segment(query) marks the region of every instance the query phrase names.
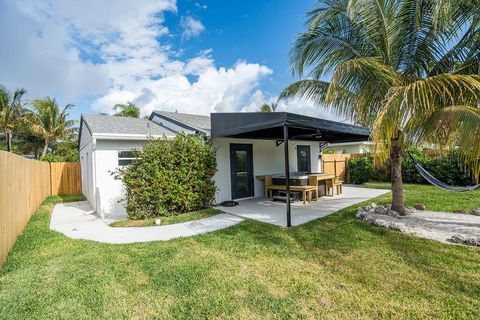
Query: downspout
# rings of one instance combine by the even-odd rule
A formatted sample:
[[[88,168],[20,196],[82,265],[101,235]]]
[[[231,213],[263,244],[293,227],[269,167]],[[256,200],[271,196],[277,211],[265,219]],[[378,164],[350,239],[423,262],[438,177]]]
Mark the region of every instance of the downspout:
[[[291,227],[291,212],[290,195],[289,166],[289,156],[288,135],[288,127],[286,123],[284,126],[284,146],[285,168],[285,176],[286,198],[286,207],[287,223],[287,227]]]

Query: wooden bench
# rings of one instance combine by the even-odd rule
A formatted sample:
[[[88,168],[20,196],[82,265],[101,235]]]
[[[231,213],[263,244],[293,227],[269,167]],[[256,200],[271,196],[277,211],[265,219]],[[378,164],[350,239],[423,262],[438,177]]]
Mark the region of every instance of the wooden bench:
[[[311,201],[312,199],[312,194],[314,191],[315,195],[315,201],[318,200],[318,186],[310,186],[306,185],[308,186],[290,186],[290,190],[295,191],[302,192],[303,203],[306,204],[307,201]],[[286,186],[284,185],[268,185],[267,187],[266,185],[267,194],[269,198],[272,198],[272,191],[275,190],[286,190]]]
[[[334,189],[336,189],[336,194],[338,195],[342,194],[343,190],[342,190],[343,188],[342,183],[343,185],[342,181],[336,180],[335,179],[334,185]]]

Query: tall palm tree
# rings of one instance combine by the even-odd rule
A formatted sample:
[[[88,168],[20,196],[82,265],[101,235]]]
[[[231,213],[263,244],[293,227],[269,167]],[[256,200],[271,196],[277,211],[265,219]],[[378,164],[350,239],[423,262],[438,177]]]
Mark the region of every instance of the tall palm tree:
[[[264,103],[260,108],[259,112],[275,112],[277,108],[277,103],[273,103],[267,104],[269,103]]]
[[[302,97],[324,105],[339,114],[350,118],[355,122],[372,128],[372,136],[378,152],[390,160],[392,176],[392,209],[404,213],[402,174],[402,160],[408,147],[428,142],[434,142],[447,147],[456,146],[478,181],[480,173],[480,76],[480,1],[457,0],[321,0],[315,9],[308,13],[305,31],[299,35],[290,51],[290,60],[293,73],[302,76],[306,75],[310,78],[292,84],[282,92],[281,98]]]
[[[113,109],[115,111],[119,111],[113,115],[117,116],[124,117],[140,118],[140,109],[134,104],[130,102],[127,102],[127,104],[116,104]]]
[[[7,151],[12,152],[12,144],[13,134],[16,129],[20,125],[24,118],[25,112],[21,99],[28,92],[24,89],[16,89],[13,95],[5,86],[0,86],[0,128],[4,135],[6,140]]]
[[[70,104],[61,109],[55,99],[47,97],[43,99],[37,99],[31,102],[33,110],[31,123],[32,123],[31,129],[34,134],[43,140],[43,146],[42,155],[46,154],[50,145],[58,140],[66,139],[70,134],[75,121],[71,120],[67,120],[69,114],[68,110],[74,106]]]

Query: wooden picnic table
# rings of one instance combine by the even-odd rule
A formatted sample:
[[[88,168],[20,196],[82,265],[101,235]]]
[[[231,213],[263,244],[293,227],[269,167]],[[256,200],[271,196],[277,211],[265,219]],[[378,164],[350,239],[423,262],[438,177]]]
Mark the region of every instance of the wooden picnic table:
[[[303,205],[304,203],[305,205],[307,201],[311,202],[312,198],[312,194],[314,191],[315,195],[315,201],[318,200],[318,186],[310,186],[306,185],[308,186],[290,186],[290,190],[296,192],[302,192]],[[286,186],[284,185],[270,185],[266,187],[267,191],[268,192],[272,193],[272,190],[286,190]],[[268,199],[273,197],[273,195],[272,194],[268,194]]]
[[[318,200],[318,181],[325,181],[326,187],[326,194],[333,196],[334,191],[333,190],[334,185],[335,181],[335,174],[319,173],[312,173],[310,174],[304,174],[308,176],[308,186],[313,187],[311,186],[316,186],[316,197]],[[265,198],[269,198],[269,191],[275,188],[268,188],[273,186],[272,175],[257,175],[256,178],[257,179],[264,181],[264,185],[265,189],[264,194]],[[295,191],[301,191],[303,194],[303,190],[295,190],[294,188],[303,186],[290,186],[290,190]],[[287,187],[283,186],[284,189],[275,189],[276,190],[283,190]],[[312,191],[306,191],[306,193],[310,193]],[[275,185],[275,187],[280,187],[279,185]],[[331,194],[329,193],[331,188]],[[304,204],[305,202],[305,196],[304,198]]]

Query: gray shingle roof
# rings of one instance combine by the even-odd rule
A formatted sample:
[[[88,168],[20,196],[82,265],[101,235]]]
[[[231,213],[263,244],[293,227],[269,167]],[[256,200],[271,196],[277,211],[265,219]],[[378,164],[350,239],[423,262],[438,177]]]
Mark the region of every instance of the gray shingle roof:
[[[147,119],[141,119],[103,115],[82,114],[82,117],[92,134],[126,134],[155,135],[161,135],[172,136],[176,134],[174,132],[154,122]]]
[[[174,120],[185,124],[191,127],[198,129],[206,130],[210,131],[211,127],[210,117],[208,116],[191,114],[171,112],[165,111],[160,111],[154,110],[153,112],[157,114]]]

